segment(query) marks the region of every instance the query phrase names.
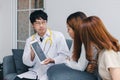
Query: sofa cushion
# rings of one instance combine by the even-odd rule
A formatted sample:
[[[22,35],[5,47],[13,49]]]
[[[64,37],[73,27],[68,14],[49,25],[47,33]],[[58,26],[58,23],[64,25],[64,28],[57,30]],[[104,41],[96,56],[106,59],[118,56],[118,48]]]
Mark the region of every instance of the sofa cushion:
[[[23,49],[12,49],[14,61],[15,63],[16,72],[19,74],[20,74],[27,71],[28,69],[28,67],[27,66],[23,64],[22,57],[23,53]]]
[[[11,73],[7,75],[4,77],[4,80],[14,80],[15,76],[16,78],[17,73]]]

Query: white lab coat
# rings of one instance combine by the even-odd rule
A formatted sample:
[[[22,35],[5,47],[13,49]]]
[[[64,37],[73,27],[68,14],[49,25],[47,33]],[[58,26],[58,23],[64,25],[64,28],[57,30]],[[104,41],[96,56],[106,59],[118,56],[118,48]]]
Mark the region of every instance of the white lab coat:
[[[50,41],[46,39],[48,39],[49,36],[50,38],[50,33],[48,29],[46,33],[43,37],[44,37],[44,38],[42,42],[38,39],[40,39],[40,37],[36,32],[34,39],[35,40],[37,40],[43,50],[43,51],[47,57],[51,58],[55,60],[55,64],[63,63],[67,56],[69,56],[69,50],[65,40],[65,38],[61,32],[54,31],[50,31],[52,32],[52,45],[50,46]],[[30,42],[33,41],[33,37],[32,36],[26,40],[26,44],[24,49],[23,58],[23,63],[26,65],[31,67],[28,72],[23,73],[17,76],[21,78],[25,77],[23,78],[35,79],[37,74],[38,78],[38,79],[43,80],[47,80],[47,77],[46,72],[48,68],[52,65],[53,65],[52,63],[47,65],[44,65],[39,62],[41,62],[37,56],[36,54],[35,57],[33,61],[31,61],[31,57],[30,52],[31,51],[30,47],[30,45],[31,47]],[[50,47],[50,49],[48,48]]]
[[[88,64],[88,60],[86,59],[86,55],[83,44],[82,47],[82,49],[80,57],[78,60],[78,62],[74,61],[72,58],[72,53],[71,56],[70,60],[66,60],[65,63],[67,66],[71,68],[76,70],[83,71],[85,70]],[[74,41],[70,50],[71,54],[73,51],[73,47]]]

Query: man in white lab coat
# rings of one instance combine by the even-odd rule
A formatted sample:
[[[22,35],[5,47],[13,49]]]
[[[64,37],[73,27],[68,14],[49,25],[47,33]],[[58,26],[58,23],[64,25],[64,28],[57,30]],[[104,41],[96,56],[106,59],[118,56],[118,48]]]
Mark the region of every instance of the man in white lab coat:
[[[33,28],[36,32],[35,34],[30,37],[26,40],[26,44],[24,49],[23,58],[23,63],[28,66],[30,67],[28,71],[29,72],[27,72],[17,75],[15,79],[13,80],[47,80],[47,74],[46,76],[47,69],[51,66],[55,64],[59,64],[64,62],[64,61],[67,57],[68,55],[69,57],[69,50],[64,36],[61,32],[55,31],[48,29],[47,24],[47,17],[48,17],[46,13],[44,11],[40,10],[35,10],[37,11],[32,12],[30,16],[30,20],[32,24]],[[41,62],[37,55],[36,55],[31,47],[31,42],[36,40],[37,41],[45,54],[47,58],[43,61],[42,60],[42,64]]]

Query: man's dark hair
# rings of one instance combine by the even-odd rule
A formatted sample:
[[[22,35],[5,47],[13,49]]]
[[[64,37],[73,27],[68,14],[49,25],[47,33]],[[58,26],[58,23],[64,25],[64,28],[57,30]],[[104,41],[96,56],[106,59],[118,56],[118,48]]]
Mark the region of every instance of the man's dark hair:
[[[37,10],[33,12],[30,14],[30,20],[32,24],[37,20],[35,19],[41,19],[42,17],[42,19],[47,21],[48,16],[44,11],[40,10]]]

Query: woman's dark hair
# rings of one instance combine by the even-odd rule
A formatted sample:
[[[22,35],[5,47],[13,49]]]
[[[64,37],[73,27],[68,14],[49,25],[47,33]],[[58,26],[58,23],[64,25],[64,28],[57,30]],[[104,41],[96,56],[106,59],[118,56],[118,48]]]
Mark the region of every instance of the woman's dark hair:
[[[66,23],[68,24],[68,26],[72,28],[74,32],[74,44],[73,53],[73,57],[72,55],[73,60],[78,61],[79,58],[81,54],[81,50],[82,42],[80,38],[79,32],[79,28],[82,20],[87,17],[83,12],[77,11],[79,12],[72,13],[72,14],[68,16]]]

